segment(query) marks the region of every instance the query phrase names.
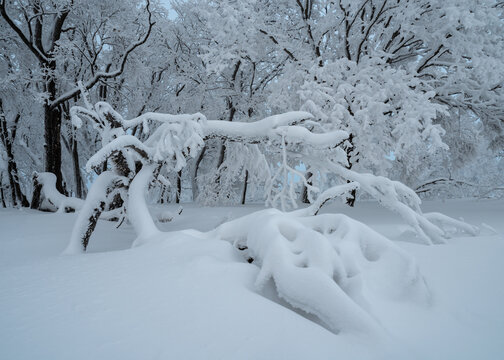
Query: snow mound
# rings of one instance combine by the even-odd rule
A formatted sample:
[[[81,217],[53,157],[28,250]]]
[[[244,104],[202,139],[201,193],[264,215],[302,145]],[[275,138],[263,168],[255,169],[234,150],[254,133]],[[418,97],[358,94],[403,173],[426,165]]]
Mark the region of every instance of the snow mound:
[[[334,333],[347,332],[379,333],[381,328],[373,316],[372,300],[378,298],[399,301],[405,300],[425,303],[429,302],[429,292],[413,258],[406,253],[389,240],[365,225],[342,214],[327,214],[316,216],[303,216],[301,212],[285,213],[275,209],[266,209],[223,224],[208,234],[212,237],[232,242],[237,248],[245,250],[247,257],[251,257],[260,268],[255,284],[259,291],[271,278],[274,282],[278,295],[292,306],[317,317]]]

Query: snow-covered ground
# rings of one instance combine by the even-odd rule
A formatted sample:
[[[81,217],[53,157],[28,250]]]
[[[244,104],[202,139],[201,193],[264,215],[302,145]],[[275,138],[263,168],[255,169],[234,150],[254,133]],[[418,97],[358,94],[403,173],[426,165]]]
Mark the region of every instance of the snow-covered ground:
[[[61,256],[68,242],[76,214],[53,214],[24,210],[0,210],[0,359],[340,359],[504,359],[504,261],[504,240],[504,201],[465,201],[425,202],[424,211],[439,211],[481,227],[481,236],[453,238],[444,245],[425,246],[411,241],[414,237],[400,219],[375,203],[358,203],[356,209],[334,204],[324,211],[342,212],[365,223],[391,239],[416,258],[431,293],[430,305],[423,305],[402,301],[383,301],[373,305],[374,315],[384,329],[381,337],[345,332],[336,335],[307,317],[289,309],[267,289],[259,295],[253,286],[259,268],[244,261],[240,253],[227,242],[201,239],[182,233],[130,249],[135,237],[130,226],[124,224],[117,230],[112,223],[100,221],[85,255]],[[176,215],[177,207],[157,208],[153,212],[171,211],[174,215],[173,222],[158,224],[161,229],[168,231],[192,228],[207,231],[224,222],[263,208],[259,206],[202,208],[185,204],[183,214]]]

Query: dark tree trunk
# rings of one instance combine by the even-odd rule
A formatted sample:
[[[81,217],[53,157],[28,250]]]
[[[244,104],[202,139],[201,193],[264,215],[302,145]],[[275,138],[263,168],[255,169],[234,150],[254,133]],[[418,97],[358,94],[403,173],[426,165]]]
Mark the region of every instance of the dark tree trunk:
[[[101,201],[93,210],[88,219],[88,224],[86,230],[84,234],[82,234],[81,241],[84,251],[86,251],[89,243],[90,238],[97,224],[99,218],[105,207],[105,202]]]
[[[36,173],[33,177],[33,193],[31,202],[30,207],[32,209],[40,209],[41,205],[41,198],[42,184],[38,183],[37,177]]]
[[[225,140],[222,140],[219,156],[217,164],[217,169],[221,169],[220,168],[223,163],[225,159],[226,149]],[[236,111],[236,109],[230,99],[228,99],[228,107],[230,111],[229,114],[228,121],[231,122],[233,121]],[[221,174],[219,170],[218,171],[217,177],[214,182],[220,186]]]
[[[244,182],[241,199],[241,204],[244,205],[246,201],[246,197],[248,182],[249,173],[247,169],[245,172],[245,175]]]
[[[180,198],[182,190],[182,184],[181,180],[182,176],[182,170],[180,170],[177,174],[177,180],[176,197],[176,201],[175,201],[178,205],[180,202]]]
[[[5,116],[3,112],[1,100],[0,101],[0,136],[7,153],[8,161],[8,174],[11,191],[12,202],[14,206],[18,206],[18,199],[23,207],[28,207],[29,204],[21,189],[19,181],[18,169],[15,160],[12,146],[16,135],[17,125],[20,118],[20,114],[17,114],[14,121],[14,125],[10,133],[9,133]]]
[[[310,203],[308,195],[308,189],[304,184],[302,190],[301,199],[302,203],[308,204]],[[313,174],[311,172],[307,172],[306,175],[307,180],[308,184],[312,185],[312,183],[310,179],[311,178]]]
[[[4,190],[2,186],[0,186],[0,195],[2,203],[2,205],[5,209],[7,207],[6,205],[4,193]]]
[[[196,159],[194,167],[192,182],[192,189],[193,201],[196,201],[196,199],[198,195],[198,187],[197,180],[199,168],[201,163],[203,159],[207,148],[205,144]]]
[[[56,188],[60,193],[64,194],[66,193],[63,187],[63,179],[61,169],[62,162],[61,155],[61,113],[59,107],[52,107],[47,102],[44,106],[44,118],[45,162],[45,171],[52,173],[56,176]],[[56,85],[54,79],[49,78],[46,83],[50,101],[56,98]]]
[[[351,157],[352,157],[354,148],[353,139],[353,134],[350,134],[348,140],[349,144],[351,145],[346,148],[347,160],[348,165],[345,167],[350,170],[351,169],[353,165]],[[347,205],[351,206],[349,207],[354,207],[356,199],[356,189],[353,189],[350,193],[346,200]],[[347,184],[348,183],[352,182],[349,180],[347,180]],[[358,161],[357,159],[356,162]]]
[[[84,197],[83,188],[83,182],[80,169],[78,150],[78,144],[75,138],[73,138],[72,141],[72,156],[74,172],[74,178],[76,186],[76,195],[79,199]]]

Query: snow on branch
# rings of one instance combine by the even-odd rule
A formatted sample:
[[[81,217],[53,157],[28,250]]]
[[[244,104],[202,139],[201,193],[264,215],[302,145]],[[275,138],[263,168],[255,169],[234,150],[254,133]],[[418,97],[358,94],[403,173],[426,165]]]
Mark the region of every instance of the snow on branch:
[[[341,198],[349,194],[353,190],[359,189],[360,185],[358,182],[351,182],[349,183],[335,186],[330,188],[326,190],[318,196],[314,203],[308,207],[303,209],[297,210],[296,213],[302,214],[306,216],[312,216],[317,215],[321,208],[329,201],[337,198]]]
[[[151,155],[151,149],[147,147],[139,140],[135,137],[131,135],[123,135],[113,140],[107,144],[89,159],[86,165],[86,169],[89,173],[94,169],[98,169],[111,155],[124,149],[131,149],[138,154],[141,158],[148,159]]]
[[[420,207],[421,201],[415,191],[400,182],[394,181],[384,177],[376,176],[372,174],[360,173],[347,169],[337,164],[333,164],[332,169],[334,173],[345,179],[359,183],[360,189],[367,193],[377,200],[381,205],[401,216],[415,231],[418,237],[426,244],[438,244],[445,243],[445,239],[450,237],[450,232],[445,230],[448,227],[455,228],[460,232],[466,233],[470,235],[474,235],[478,232],[477,228],[460,221],[451,218],[445,215],[438,216],[423,214]]]
[[[304,154],[303,149],[311,149],[307,152],[329,151],[339,146],[349,135],[344,131],[334,131],[326,133],[313,133],[313,116],[306,112],[297,111],[271,116],[258,121],[248,123],[207,120],[205,116],[199,113],[174,115],[149,112],[129,120],[125,119],[106,102],[98,102],[93,106],[88,103],[83,107],[76,106],[71,109],[72,122],[77,127],[82,126],[82,120],[89,120],[101,135],[103,147],[89,159],[86,165],[87,171],[101,172],[105,163],[118,176],[124,177],[130,180],[120,185],[131,191],[119,193],[120,200],[115,201],[122,207],[131,201],[132,188],[141,172],[143,180],[148,178],[146,172],[150,171],[155,180],[162,175],[161,170],[177,172],[187,166],[187,158],[196,158],[208,139],[217,138],[245,145],[262,144],[266,149],[255,148],[257,159],[266,159],[263,153],[273,148],[281,148],[282,164],[265,189],[271,193],[274,187],[278,187],[278,191],[272,196],[273,202],[280,201],[285,209],[287,199],[295,206],[296,193],[295,188],[298,184],[288,180],[288,176],[298,176],[311,192],[319,192],[318,188],[310,184],[303,172],[288,164],[287,156],[292,154],[288,147]],[[143,194],[134,196],[136,205],[128,205],[128,217],[137,229],[142,229],[141,223],[146,224],[146,219],[136,209]],[[99,217],[112,199],[108,197],[98,202],[94,200],[94,205],[86,209],[91,212],[85,218]],[[142,126],[146,140],[142,142],[128,130],[137,126]],[[265,160],[262,165],[268,167],[272,166]],[[271,173],[262,169],[262,175]],[[136,194],[142,193],[137,189]]]
[[[42,201],[41,209],[46,209],[51,211],[64,212],[73,212],[82,208],[84,201],[81,199],[73,197],[68,197],[60,193],[56,188],[56,177],[53,173],[43,172],[33,174],[35,187],[41,187],[40,191],[46,201]]]

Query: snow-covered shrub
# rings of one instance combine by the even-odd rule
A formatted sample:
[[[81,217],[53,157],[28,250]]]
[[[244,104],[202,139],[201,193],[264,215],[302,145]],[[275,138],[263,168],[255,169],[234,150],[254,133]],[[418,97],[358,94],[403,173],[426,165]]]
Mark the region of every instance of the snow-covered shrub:
[[[380,332],[380,326],[373,316],[373,300],[379,298],[427,303],[429,299],[429,292],[413,258],[389,240],[363,224],[342,214],[326,214],[315,216],[316,207],[287,213],[274,209],[263,210],[223,224],[206,235],[232,242],[238,249],[245,249],[247,258],[251,257],[260,268],[256,281],[256,286],[259,291],[272,279],[278,295],[293,307],[316,316],[332,331],[336,333],[341,331]]]

